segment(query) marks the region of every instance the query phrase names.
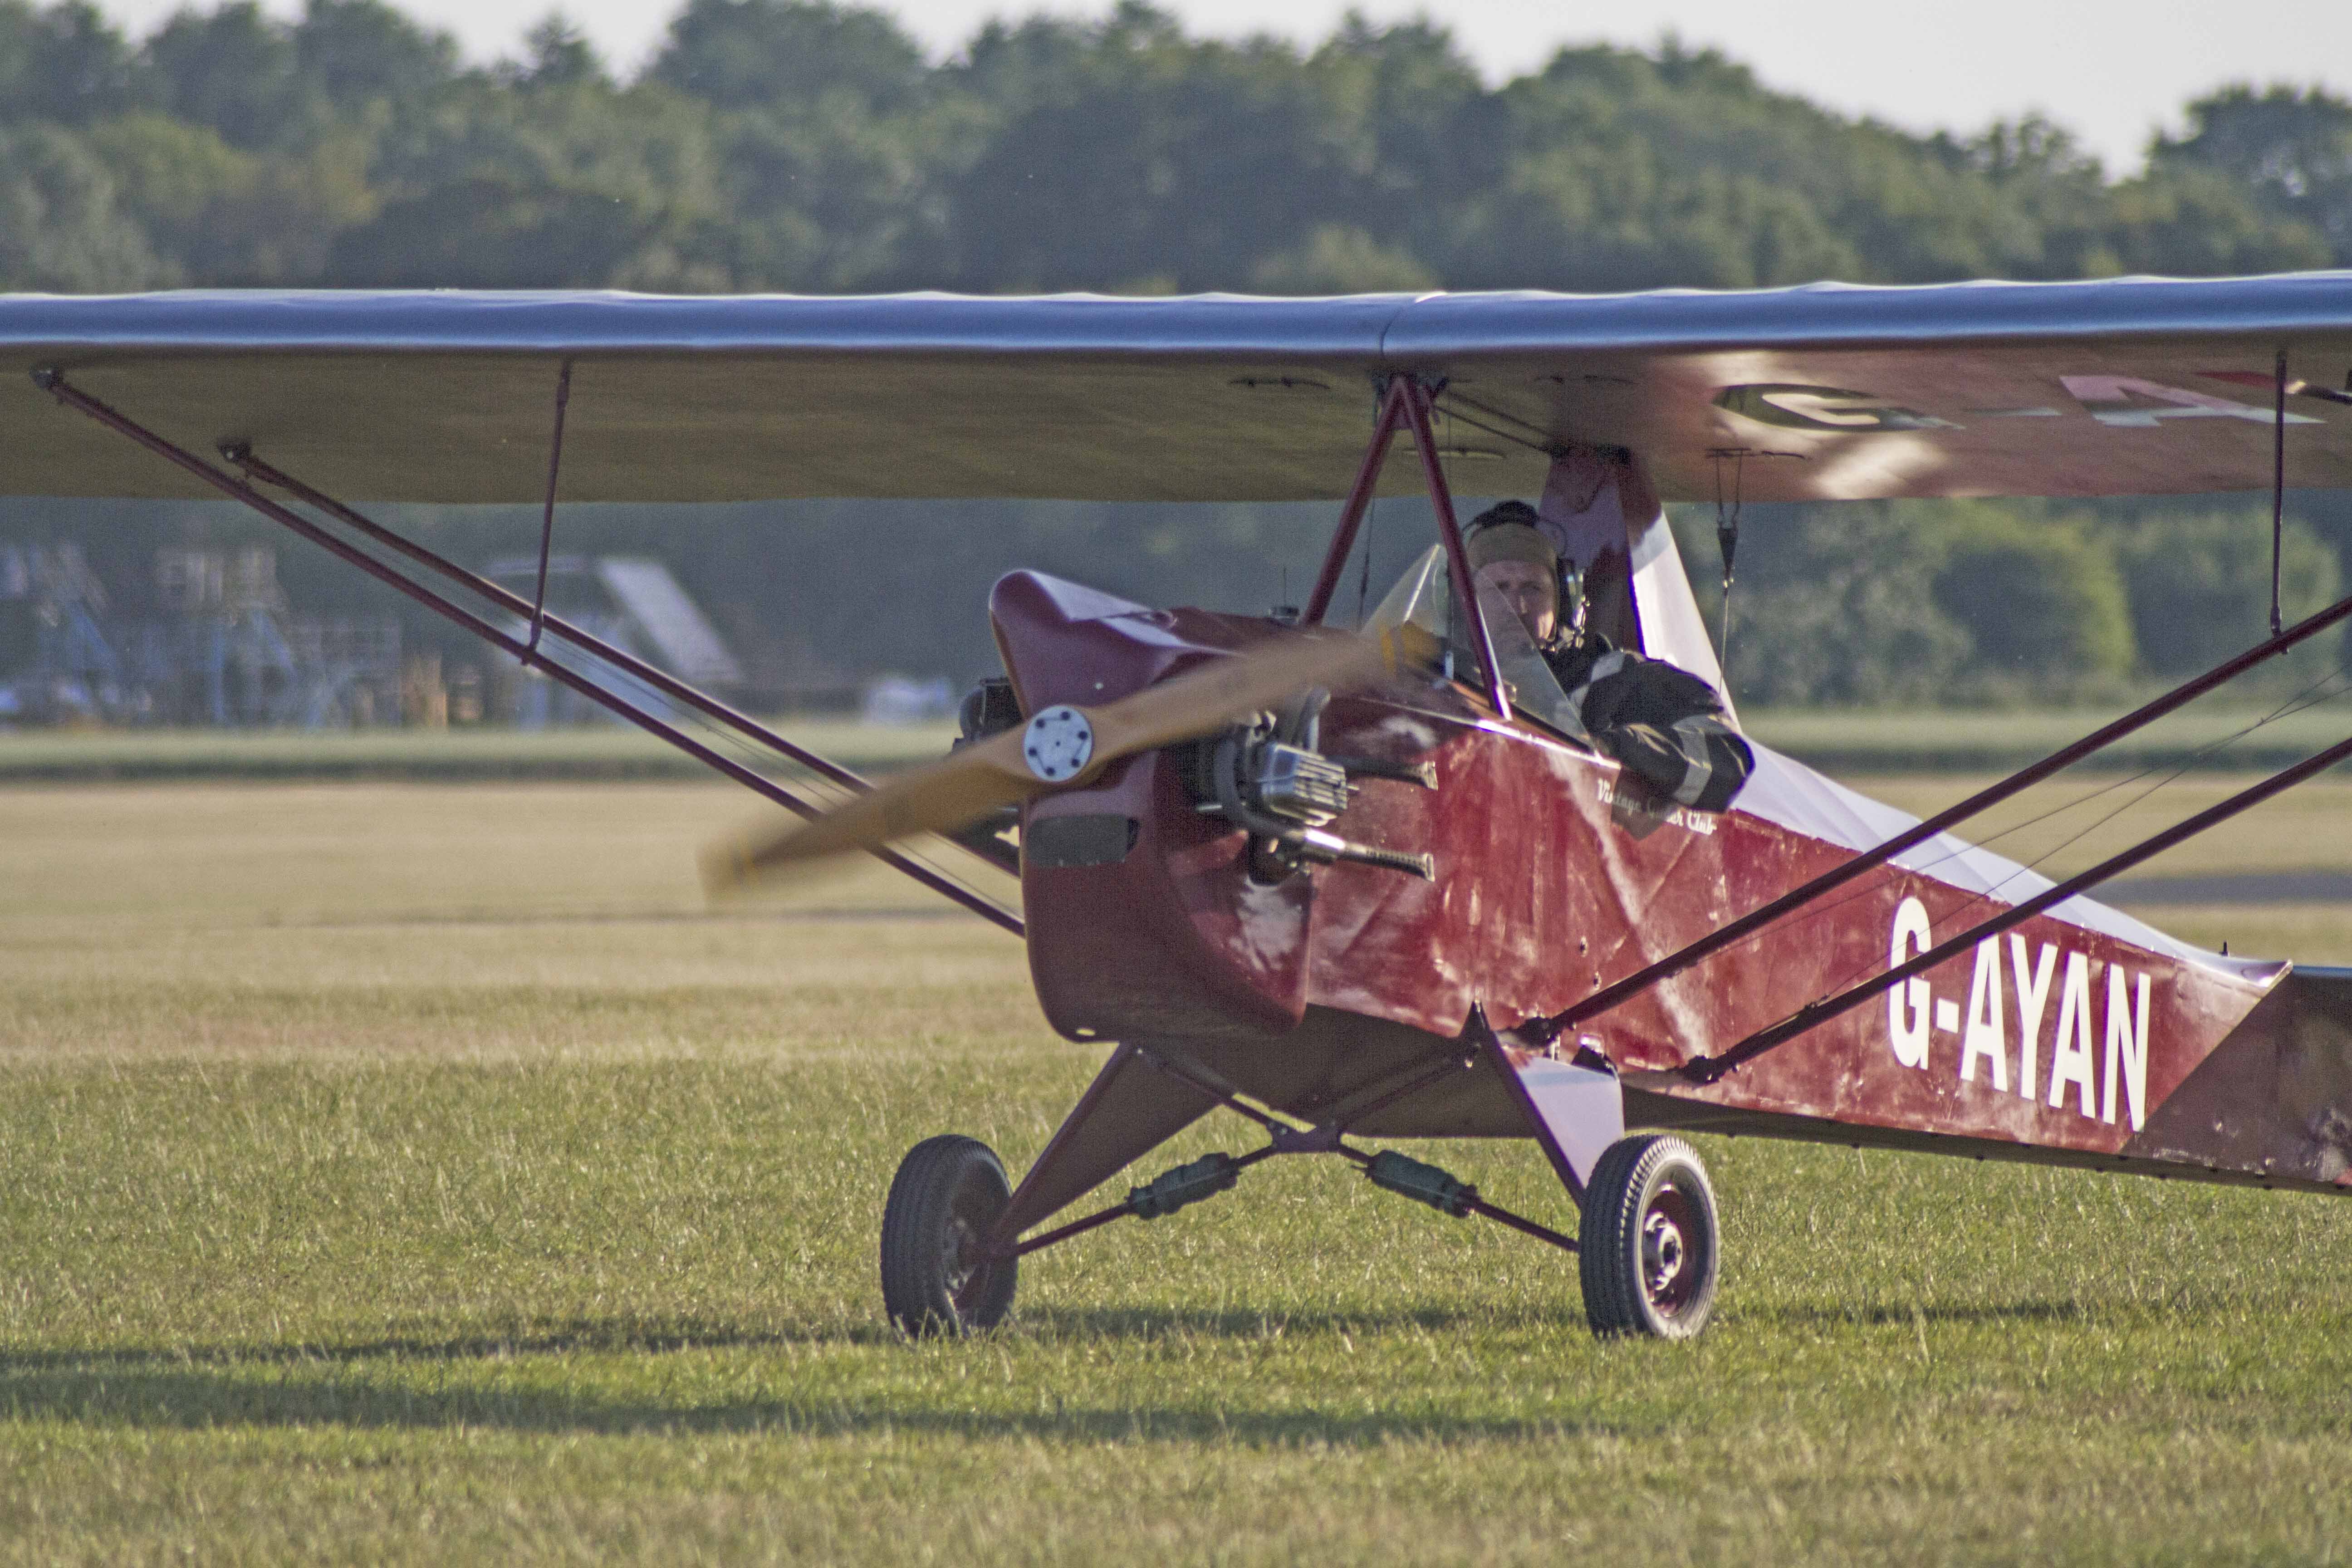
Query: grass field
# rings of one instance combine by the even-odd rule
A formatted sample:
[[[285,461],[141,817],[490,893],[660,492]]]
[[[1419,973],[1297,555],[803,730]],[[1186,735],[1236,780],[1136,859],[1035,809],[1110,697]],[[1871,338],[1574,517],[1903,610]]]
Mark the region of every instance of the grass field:
[[[1895,772],[1935,773],[1970,770],[2005,771],[2024,766],[2113,721],[2130,703],[2095,710],[1984,710],[1877,711],[1832,709],[1742,710],[1744,726],[1767,743],[1834,774]],[[2272,719],[2270,710],[2198,703],[2109,745],[2086,765],[2112,771],[2132,771],[2145,766],[2272,770],[2285,766],[2352,732],[2352,713],[2341,697]]]
[[[632,727],[601,724],[536,731],[493,728],[434,731],[34,730],[0,732],[0,783],[180,781],[196,779],[489,782],[518,780],[699,780],[704,766]],[[2116,710],[2000,710],[1916,712],[1823,709],[1747,710],[1744,724],[1764,742],[1838,774],[1941,774],[2019,768],[2107,722]],[[2352,720],[2341,700],[2256,725],[2264,710],[2198,705],[2113,745],[2090,764],[2115,773],[2147,768],[2277,769],[2343,738]],[[838,719],[793,717],[775,721],[783,733],[859,772],[877,772],[943,753],[955,734],[952,723],[885,728]]]
[[[142,729],[0,731],[0,780],[9,783],[123,782],[209,779],[304,781],[392,779],[428,782],[500,782],[517,780],[707,780],[705,765],[635,727],[601,723],[532,731],[502,728],[320,730]],[[843,720],[777,720],[781,732],[856,771],[877,772],[944,753],[956,734],[953,723],[885,728]]]
[[[1499,1227],[1444,1220],[1321,1162],[1274,1162],[1231,1195],[1169,1220],[1113,1227],[1030,1260],[1013,1322],[985,1340],[908,1347],[884,1331],[872,1254],[883,1189],[908,1143],[955,1129],[1025,1162],[1095,1065],[1038,1019],[1016,942],[876,873],[853,872],[786,905],[707,914],[692,884],[690,847],[744,810],[730,791],[668,785],[150,785],[0,793],[0,1563],[299,1561],[1595,1562],[2341,1563],[2352,1558],[2352,1203],[1719,1139],[1704,1143],[1727,1211],[1728,1268],[1718,1322],[1697,1345],[1595,1344],[1584,1331],[1572,1266]],[[2160,863],[2166,870],[2352,863],[2352,786],[2330,781]],[[2182,936],[2352,960],[2352,908],[2148,910]],[[1522,1146],[1427,1152],[1507,1202],[1564,1223],[1568,1205]],[[1928,807],[1968,781],[1912,779],[1879,789]],[[1250,1140],[1229,1121],[1184,1139],[1164,1161]]]

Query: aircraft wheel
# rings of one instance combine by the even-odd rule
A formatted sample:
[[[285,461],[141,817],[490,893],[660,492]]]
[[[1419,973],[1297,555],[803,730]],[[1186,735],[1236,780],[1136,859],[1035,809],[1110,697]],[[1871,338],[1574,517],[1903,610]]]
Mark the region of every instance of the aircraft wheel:
[[[1581,1288],[1590,1326],[1596,1335],[1642,1334],[1668,1339],[1690,1338],[1706,1326],[1716,1296],[1720,1259],[1720,1235],[1712,1187],[1697,1153],[1679,1138],[1650,1133],[1621,1139],[1599,1159],[1584,1199],[1579,1240]]]
[[[1017,1259],[987,1258],[982,1251],[1009,1201],[1010,1188],[1001,1160],[986,1145],[968,1137],[944,1134],[918,1143],[902,1161],[889,1192],[883,1220],[880,1256],[884,1300],[891,1321],[911,1336],[966,1332],[993,1327],[1009,1310],[1017,1283]]]

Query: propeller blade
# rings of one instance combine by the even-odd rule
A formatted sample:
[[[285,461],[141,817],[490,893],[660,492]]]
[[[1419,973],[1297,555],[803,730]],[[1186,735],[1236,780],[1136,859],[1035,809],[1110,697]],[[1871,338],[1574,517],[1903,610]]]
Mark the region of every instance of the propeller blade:
[[[1379,675],[1387,662],[1381,641],[1352,634],[1286,637],[1241,654],[1214,660],[1181,677],[1147,688],[1088,713],[1094,728],[1097,764],[1209,733],[1252,712],[1272,707],[1309,688],[1348,689]]]
[[[1023,730],[1013,730],[950,753],[947,758],[900,774],[814,818],[765,823],[714,841],[702,851],[701,867],[706,889],[714,894],[739,889],[782,867],[882,845],[923,832],[953,830],[1045,787],[1023,760]]]
[[[1057,788],[1081,786],[1119,759],[1207,733],[1310,687],[1346,689],[1393,665],[1381,640],[1348,634],[1283,637],[1095,709],[1059,707],[1044,710],[1024,725],[952,752],[945,759],[896,777],[814,819],[766,826],[716,841],[701,856],[705,886],[714,893],[735,889],[785,868],[854,850],[872,848],[923,832],[951,832],[999,808]]]

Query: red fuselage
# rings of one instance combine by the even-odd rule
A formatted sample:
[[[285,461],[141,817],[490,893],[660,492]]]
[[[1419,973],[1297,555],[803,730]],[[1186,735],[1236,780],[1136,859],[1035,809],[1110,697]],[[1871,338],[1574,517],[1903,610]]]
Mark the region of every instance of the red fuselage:
[[[1333,702],[1322,722],[1325,752],[1433,763],[1438,786],[1369,778],[1334,829],[1359,842],[1434,856],[1433,881],[1351,863],[1305,869],[1270,887],[1251,880],[1243,833],[1195,806],[1172,752],[1149,753],[1030,806],[1025,838],[1049,818],[1087,816],[1131,821],[1124,856],[1024,868],[1032,972],[1048,1019],[1072,1038],[1140,1041],[1183,1054],[1247,1094],[1314,1121],[1461,1035],[1474,1003],[1499,1027],[1560,1009],[1850,858],[1855,849],[1740,809],[1711,816],[1653,802],[1617,766],[1522,721],[1504,721],[1469,688],[1433,678],[1406,679]],[[2048,915],[1702,1088],[1668,1075],[1683,1062],[1729,1045],[1994,912],[2001,904],[1927,874],[1887,867],[1592,1021],[1585,1031],[1627,1079],[1627,1121],[2104,1165],[2153,1163],[2195,1176],[2352,1187],[2352,1045],[2342,984],[2328,976],[2138,945],[2109,931]],[[991,613],[1024,709],[1101,702],[1281,630],[1274,622],[1189,610],[1107,612],[1100,597],[1028,573],[1000,583]],[[1524,1125],[1484,1081],[1467,1074],[1381,1109],[1357,1130],[1388,1135],[1516,1135]]]

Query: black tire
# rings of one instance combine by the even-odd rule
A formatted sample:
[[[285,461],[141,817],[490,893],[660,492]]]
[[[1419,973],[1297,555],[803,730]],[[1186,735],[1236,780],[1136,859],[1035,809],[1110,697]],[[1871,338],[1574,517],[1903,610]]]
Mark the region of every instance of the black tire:
[[[988,1329],[1002,1320],[1012,1304],[1017,1281],[1017,1258],[987,1258],[982,1251],[1010,1201],[1010,1188],[1002,1163],[989,1147],[969,1137],[943,1134],[918,1144],[906,1155],[892,1183],[883,1219],[880,1255],[884,1300],[890,1320],[908,1335],[957,1334]]]
[[[1712,1188],[1697,1153],[1678,1138],[1657,1134],[1630,1136],[1610,1146],[1597,1163],[1584,1199],[1580,1233],[1580,1272],[1588,1322],[1599,1337],[1637,1334],[1670,1339],[1688,1339],[1703,1330],[1711,1313],[1720,1271],[1720,1232]]]

